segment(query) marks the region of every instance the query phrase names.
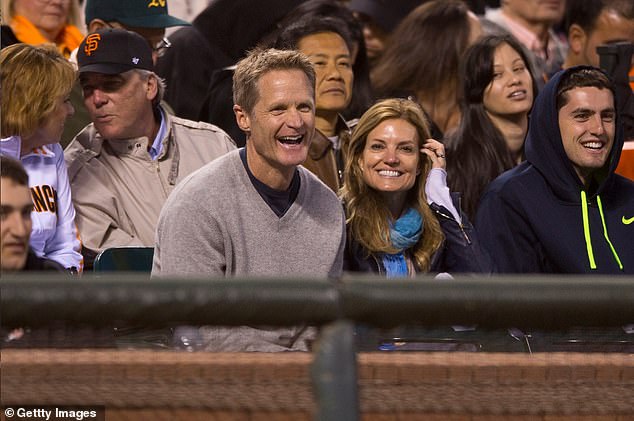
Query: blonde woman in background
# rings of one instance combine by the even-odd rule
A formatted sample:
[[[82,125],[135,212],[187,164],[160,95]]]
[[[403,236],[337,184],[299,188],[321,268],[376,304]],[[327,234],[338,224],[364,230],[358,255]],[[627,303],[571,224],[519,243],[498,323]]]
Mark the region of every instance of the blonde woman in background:
[[[19,42],[34,45],[49,43],[54,43],[65,58],[69,58],[72,51],[79,46],[84,36],[80,30],[83,26],[81,22],[81,15],[78,0],[1,0],[2,24],[9,26]]]

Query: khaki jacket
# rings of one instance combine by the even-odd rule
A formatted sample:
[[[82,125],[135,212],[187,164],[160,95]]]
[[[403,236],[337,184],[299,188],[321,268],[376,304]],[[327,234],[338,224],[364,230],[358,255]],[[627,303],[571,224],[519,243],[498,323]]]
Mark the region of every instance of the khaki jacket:
[[[80,132],[65,150],[73,201],[76,211],[76,221],[85,247],[95,251],[114,246],[154,246],[156,225],[162,206],[175,185],[192,172],[218,157],[236,148],[235,144],[223,130],[210,124],[182,119],[164,112],[168,129],[163,140],[163,148],[156,160],[152,160],[148,152],[148,137],[113,141],[105,139],[97,132],[92,123]]]

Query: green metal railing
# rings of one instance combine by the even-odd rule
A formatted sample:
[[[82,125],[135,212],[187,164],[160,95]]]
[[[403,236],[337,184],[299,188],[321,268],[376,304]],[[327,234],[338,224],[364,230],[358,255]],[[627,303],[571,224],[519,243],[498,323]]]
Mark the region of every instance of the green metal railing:
[[[323,324],[340,319],[348,319],[381,327],[417,322],[429,325],[474,324],[490,327],[504,327],[516,325],[544,328],[575,326],[612,326],[634,321],[634,277],[467,277],[450,280],[434,280],[430,278],[400,281],[363,277],[347,278],[339,282],[304,279],[150,279],[141,275],[127,274],[71,279],[57,277],[46,279],[36,276],[3,276],[0,282],[0,322],[5,325],[18,324],[45,325],[51,320],[98,325],[123,320],[135,323],[181,322],[195,324],[241,325],[251,324],[291,325],[300,323]]]
[[[349,277],[337,282],[305,279],[150,279],[145,275],[117,274],[73,279],[63,278],[42,279],[38,276],[2,276],[0,283],[0,324],[5,327],[26,326],[45,326],[54,321],[84,325],[105,326],[122,321],[137,325],[169,323],[196,325],[294,325],[302,323],[324,326],[315,350],[315,359],[311,371],[318,404],[317,419],[354,420],[359,419],[359,407],[353,325],[358,323],[379,327],[390,327],[411,323],[419,323],[426,326],[473,325],[488,328],[516,326],[525,328],[554,329],[575,326],[619,326],[634,322],[634,277],[462,277],[452,280],[437,280],[426,278],[399,281],[364,277]]]

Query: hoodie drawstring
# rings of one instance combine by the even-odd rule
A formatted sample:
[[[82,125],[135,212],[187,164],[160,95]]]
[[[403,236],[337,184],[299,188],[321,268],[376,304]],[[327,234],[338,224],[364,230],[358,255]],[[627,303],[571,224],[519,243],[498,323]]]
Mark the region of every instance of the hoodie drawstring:
[[[590,268],[593,270],[597,268],[596,263],[594,257],[593,250],[591,242],[589,222],[588,217],[588,207],[586,199],[586,193],[582,190],[581,192],[582,210],[583,226],[587,252],[590,265]]]
[[[615,259],[619,266],[619,270],[623,270],[623,266],[617,253],[614,247],[609,238],[606,225],[603,211],[600,197],[601,196],[597,195],[597,203],[599,208],[603,229],[604,236],[606,240],[609,245],[613,255]]]
[[[593,270],[597,268],[595,260],[591,241],[587,201],[586,192],[582,190],[581,192],[582,210],[583,226],[587,252],[590,266]],[[609,238],[608,234],[601,202],[600,196],[597,194],[597,201],[602,223],[604,237],[609,245],[615,260],[618,264],[620,270],[623,270],[623,266],[615,249]]]

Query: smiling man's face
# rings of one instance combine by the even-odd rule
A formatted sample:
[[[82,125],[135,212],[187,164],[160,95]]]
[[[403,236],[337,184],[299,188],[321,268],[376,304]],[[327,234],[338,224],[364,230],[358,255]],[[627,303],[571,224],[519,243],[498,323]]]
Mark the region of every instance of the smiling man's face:
[[[297,69],[273,70],[261,76],[258,82],[258,100],[250,113],[238,106],[234,106],[239,126],[248,134],[247,141],[248,161],[249,167],[256,178],[273,188],[280,188],[272,181],[271,173],[280,174],[289,182],[296,167],[306,159],[314,132],[315,122],[315,111],[314,90],[304,72]]]
[[[586,184],[593,172],[603,167],[610,154],[614,142],[616,114],[613,93],[608,89],[600,89],[596,87],[577,87],[566,92],[567,102],[559,111],[558,120],[564,149],[583,184]]]

